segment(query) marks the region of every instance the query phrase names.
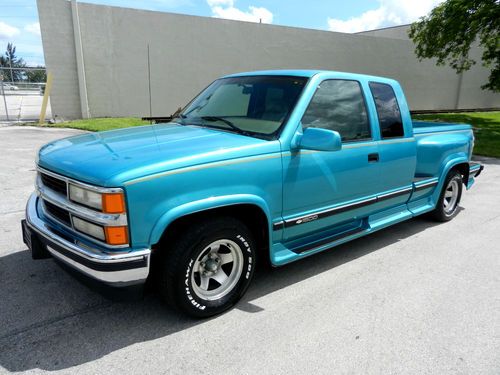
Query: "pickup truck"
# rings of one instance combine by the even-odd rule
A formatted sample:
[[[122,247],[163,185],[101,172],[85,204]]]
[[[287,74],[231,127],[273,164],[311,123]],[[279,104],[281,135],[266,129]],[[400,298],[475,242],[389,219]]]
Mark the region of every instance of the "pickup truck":
[[[462,191],[471,187],[484,166],[471,162],[474,138],[470,125],[413,122],[401,87],[395,80],[379,77],[327,71],[279,70],[235,74],[218,79],[204,90],[168,123],[74,136],[49,143],[40,149],[37,160],[36,190],[28,201],[22,227],[24,240],[35,259],[51,257],[88,276],[113,286],[143,285],[149,279],[169,304],[194,317],[208,317],[230,308],[243,296],[251,281],[259,258],[279,267],[425,213],[437,220],[445,222],[457,215]]]

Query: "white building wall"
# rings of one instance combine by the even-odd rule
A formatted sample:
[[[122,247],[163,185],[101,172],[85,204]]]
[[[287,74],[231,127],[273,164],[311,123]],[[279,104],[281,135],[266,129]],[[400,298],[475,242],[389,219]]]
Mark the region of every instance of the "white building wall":
[[[457,104],[457,94],[460,89],[459,75],[447,67],[436,67],[433,61],[419,62],[413,52],[413,44],[410,40],[340,33],[183,15],[78,3],[88,103],[91,117],[122,116],[149,116],[149,102],[147,46],[150,46],[152,116],[169,115],[189,100],[212,81],[223,75],[242,71],[292,68],[336,70],[385,76],[399,80],[404,88],[412,110],[455,109]],[[73,29],[70,3],[65,0],[37,0],[38,4],[46,64],[48,69],[55,73],[53,94],[51,98],[53,113],[64,118],[81,118]],[[500,107],[500,95],[481,91],[480,86],[485,80],[486,71],[480,65],[463,76],[458,103],[461,108],[477,108]]]

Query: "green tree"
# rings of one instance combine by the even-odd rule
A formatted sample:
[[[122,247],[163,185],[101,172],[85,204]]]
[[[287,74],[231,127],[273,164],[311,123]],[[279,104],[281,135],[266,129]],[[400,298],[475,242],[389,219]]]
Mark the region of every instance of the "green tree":
[[[39,83],[46,82],[47,79],[46,74],[45,67],[39,65],[35,68],[39,68],[39,70],[26,70],[26,77],[28,82],[33,83]]]
[[[500,92],[500,0],[448,0],[432,10],[430,14],[411,25],[409,35],[416,45],[415,52],[420,59],[429,58],[436,58],[438,66],[448,64],[459,73],[468,70],[476,61],[469,57],[469,51],[473,43],[477,41],[483,50],[482,59],[482,64],[491,70],[488,82],[480,87],[496,92]]]
[[[0,56],[0,67],[7,68],[21,68],[26,66],[23,59],[16,56],[16,47],[12,43],[8,43],[7,46],[6,51],[4,56]],[[3,69],[3,79],[13,81],[21,81],[23,77],[23,72],[18,70]]]

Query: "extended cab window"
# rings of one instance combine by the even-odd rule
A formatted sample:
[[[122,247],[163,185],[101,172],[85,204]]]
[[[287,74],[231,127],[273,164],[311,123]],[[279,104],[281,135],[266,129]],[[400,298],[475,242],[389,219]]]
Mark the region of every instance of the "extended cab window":
[[[387,84],[378,83],[370,81],[369,86],[375,101],[378,117],[381,134],[382,138],[404,137],[404,131],[399,106],[394,92],[391,86]]]
[[[347,80],[326,80],[321,83],[313,97],[302,119],[302,124],[303,128],[312,127],[322,128],[337,131],[341,135],[342,141],[352,141],[372,138],[364,98],[360,85],[357,81]]]

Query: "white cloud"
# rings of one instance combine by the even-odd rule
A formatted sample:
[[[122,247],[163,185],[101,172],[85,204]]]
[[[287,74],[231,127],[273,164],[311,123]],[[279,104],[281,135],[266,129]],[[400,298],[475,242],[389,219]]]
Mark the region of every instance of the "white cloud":
[[[347,20],[343,20],[332,18],[328,18],[328,26],[330,31],[335,31],[347,33],[351,33],[391,26],[410,23],[427,14],[436,6],[445,0],[379,0],[380,6],[376,9],[367,11],[356,17],[353,17]]]
[[[234,5],[234,0],[207,0],[207,2],[210,7],[219,6],[233,7]]]
[[[3,40],[11,38],[17,35],[21,31],[17,28],[13,26],[8,25],[8,24],[1,21],[0,22],[0,40]]]
[[[36,23],[29,24],[25,26],[24,30],[36,35],[41,35],[40,29],[40,25],[37,21]]]
[[[249,6],[247,11],[240,10],[234,6],[234,0],[206,0],[211,9],[213,17],[220,18],[244,21],[252,22],[273,23],[273,13],[263,7],[259,7]]]
[[[168,8],[178,8],[184,6],[192,6],[193,4],[191,0],[153,0],[155,3],[164,6]],[[143,3],[145,1],[143,0],[135,0],[135,2],[139,3]],[[120,0],[121,3],[124,0]]]

